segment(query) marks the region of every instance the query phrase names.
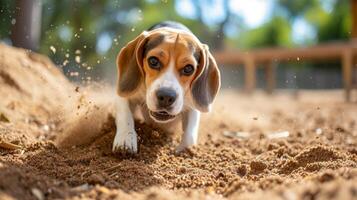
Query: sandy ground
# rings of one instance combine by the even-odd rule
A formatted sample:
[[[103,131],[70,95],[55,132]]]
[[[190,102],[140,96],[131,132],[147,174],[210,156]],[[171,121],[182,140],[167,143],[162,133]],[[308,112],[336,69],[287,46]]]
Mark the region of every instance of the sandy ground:
[[[179,154],[175,154],[174,149],[180,139],[180,132],[172,136],[143,124],[137,123],[136,129],[139,135],[139,153],[135,156],[111,153],[111,146],[115,131],[110,104],[110,91],[74,87],[45,57],[0,45],[0,199],[264,199],[357,199],[357,103],[343,103],[342,91],[301,91],[297,96],[282,92],[271,97],[259,92],[251,96],[241,94],[227,90],[221,92],[211,114],[205,114],[201,122],[199,145]],[[58,140],[68,148],[60,148],[57,144]],[[79,143],[84,145],[72,146]]]

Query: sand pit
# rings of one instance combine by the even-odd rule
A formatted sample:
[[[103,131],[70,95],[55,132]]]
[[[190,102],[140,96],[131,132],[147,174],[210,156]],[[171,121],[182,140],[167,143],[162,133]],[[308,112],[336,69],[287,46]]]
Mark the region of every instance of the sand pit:
[[[201,123],[199,145],[180,154],[175,154],[174,148],[178,143],[180,134],[169,136],[162,131],[153,129],[144,124],[137,123],[136,129],[139,135],[139,154],[133,156],[111,153],[111,146],[115,131],[110,105],[110,92],[102,89],[100,96],[98,90],[78,88],[67,81],[61,73],[45,57],[0,45],[0,143],[13,145],[17,148],[0,147],[0,199],[207,199],[357,199],[357,105],[344,103],[340,91],[318,91],[312,92],[302,91],[297,98],[283,92],[270,97],[259,93],[252,96],[247,96],[231,91],[222,91],[214,107],[212,114],[204,115]],[[66,148],[61,148],[56,145],[59,140],[66,144]],[[82,146],[72,146],[80,141]],[[101,113],[96,119],[93,113]],[[75,133],[73,137],[63,137]],[[107,98],[95,98],[99,96]]]

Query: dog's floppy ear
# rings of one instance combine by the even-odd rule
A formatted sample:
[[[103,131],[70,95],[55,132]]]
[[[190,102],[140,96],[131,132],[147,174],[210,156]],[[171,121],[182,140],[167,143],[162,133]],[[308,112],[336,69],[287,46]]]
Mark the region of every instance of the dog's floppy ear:
[[[211,104],[212,104],[220,88],[221,81],[220,78],[220,72],[217,65],[215,60],[209,51],[207,45],[203,45],[201,48],[200,53],[199,65],[196,77],[192,82],[191,87],[192,96],[194,105],[199,111],[204,112],[209,112],[211,108]]]
[[[145,42],[148,37],[149,33],[145,31],[133,40],[129,42],[126,46],[122,48],[117,57],[118,78],[117,91],[119,95],[123,97],[127,97],[135,93],[135,92],[139,87],[143,80],[144,76],[142,67],[143,63],[143,50]]]

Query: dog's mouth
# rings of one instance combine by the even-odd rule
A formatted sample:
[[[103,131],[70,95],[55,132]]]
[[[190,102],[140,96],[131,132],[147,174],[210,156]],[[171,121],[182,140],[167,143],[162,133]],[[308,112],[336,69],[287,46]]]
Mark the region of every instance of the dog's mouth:
[[[150,114],[153,119],[154,117],[154,120],[161,122],[167,122],[175,118],[177,116],[173,115],[172,115],[165,111],[157,111],[159,112],[150,111]]]

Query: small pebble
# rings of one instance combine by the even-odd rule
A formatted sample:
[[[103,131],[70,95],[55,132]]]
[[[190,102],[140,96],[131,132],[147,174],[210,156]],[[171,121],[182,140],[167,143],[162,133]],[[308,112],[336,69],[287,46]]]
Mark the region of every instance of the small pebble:
[[[267,137],[269,139],[276,139],[289,137],[289,135],[290,135],[288,131],[284,131],[280,132],[276,132],[268,134]]]
[[[44,200],[44,196],[42,192],[38,189],[36,188],[32,188],[31,190],[32,194],[36,197],[36,199],[40,200]]]

